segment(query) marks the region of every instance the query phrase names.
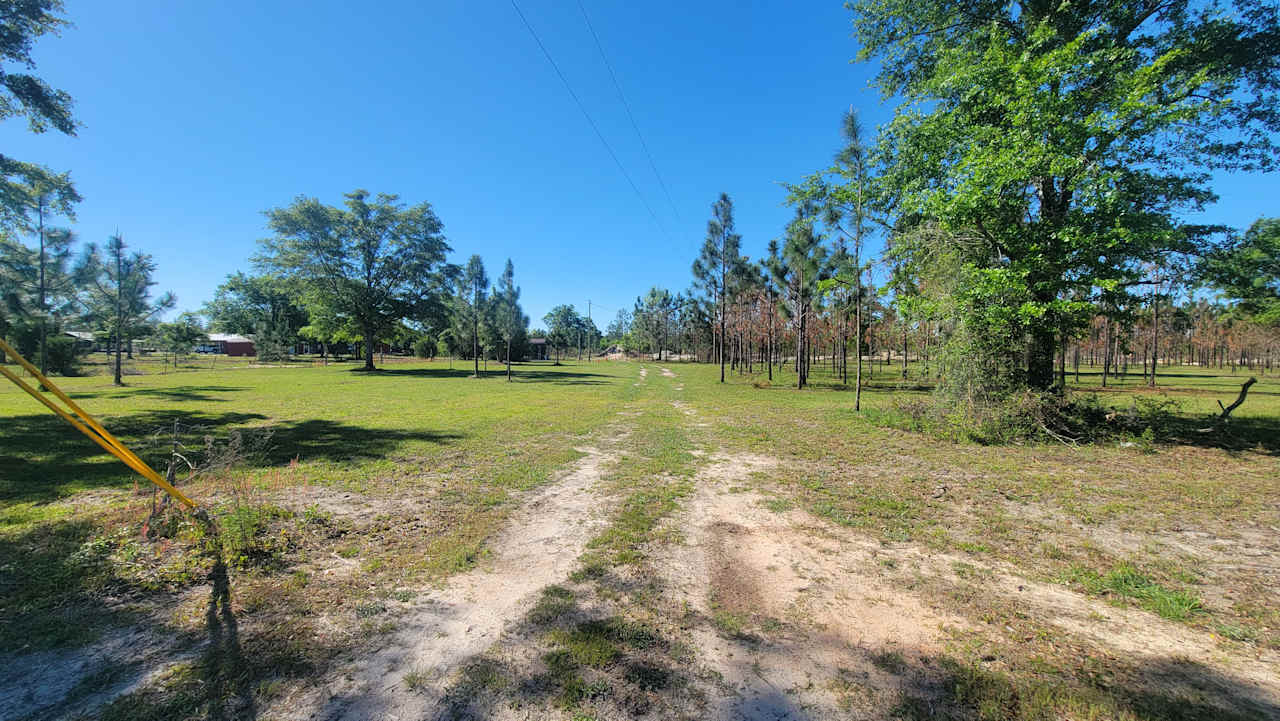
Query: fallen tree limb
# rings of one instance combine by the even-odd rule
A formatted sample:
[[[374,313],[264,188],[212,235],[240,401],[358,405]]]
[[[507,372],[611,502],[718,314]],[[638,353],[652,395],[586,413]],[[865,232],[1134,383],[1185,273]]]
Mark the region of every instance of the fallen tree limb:
[[[1242,384],[1238,397],[1230,405],[1224,406],[1220,400],[1217,402],[1221,410],[1220,415],[1213,419],[1214,425],[1213,427],[1197,429],[1197,432],[1206,433],[1222,428],[1229,419],[1230,414],[1245,401],[1249,388],[1258,381],[1255,377],[1251,377]]]
[[[1220,422],[1226,421],[1232,411],[1242,404],[1245,400],[1250,387],[1257,382],[1256,377],[1250,377],[1247,381],[1243,383],[1238,396],[1236,400],[1228,406],[1223,407],[1221,401],[1217,402],[1222,411],[1217,420]]]

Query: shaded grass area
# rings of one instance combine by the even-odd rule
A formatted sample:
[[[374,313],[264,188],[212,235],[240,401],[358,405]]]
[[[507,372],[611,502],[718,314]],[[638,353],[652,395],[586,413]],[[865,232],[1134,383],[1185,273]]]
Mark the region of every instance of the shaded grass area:
[[[204,372],[197,384],[192,373],[130,377],[131,387],[119,390],[100,377],[58,379],[83,405],[160,470],[171,440],[162,433],[176,419],[194,428],[182,439],[198,448],[205,435],[222,444],[236,432],[270,433],[266,451],[184,488],[218,519],[227,569],[227,598],[235,598],[242,647],[254,649],[219,692],[199,662],[168,668],[159,681],[113,705],[121,718],[204,718],[196,709],[223,708],[233,718],[274,692],[275,684],[317,673],[341,649],[356,648],[394,625],[395,610],[413,598],[413,589],[473,565],[483,555],[486,541],[508,512],[515,494],[534,487],[580,455],[572,446],[610,418],[624,387],[622,370],[606,364],[517,367],[518,382],[508,384],[499,374],[475,380],[449,372],[444,363],[422,363],[392,372],[354,375],[341,366]],[[150,487],[139,488],[127,469],[53,416],[35,414],[36,403],[10,387],[0,393],[0,655],[77,645],[172,605],[175,591],[216,578],[200,532],[185,520],[165,520],[166,532],[147,540],[141,533],[151,505]],[[166,612],[172,637],[198,643],[212,633],[196,600]],[[268,661],[287,648],[298,662]],[[346,566],[338,576],[318,575],[338,562]],[[246,700],[222,703],[213,697],[228,693]]]

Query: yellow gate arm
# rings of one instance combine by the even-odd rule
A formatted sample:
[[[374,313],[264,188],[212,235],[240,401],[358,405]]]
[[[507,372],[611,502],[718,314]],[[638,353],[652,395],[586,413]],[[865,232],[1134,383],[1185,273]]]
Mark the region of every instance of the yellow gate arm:
[[[195,509],[197,504],[168,482],[64,393],[1,338],[0,350],[14,359],[46,388],[66,404],[70,412],[54,403],[6,367],[0,363],[0,373],[108,452],[116,457],[140,475],[160,488],[190,509]]]

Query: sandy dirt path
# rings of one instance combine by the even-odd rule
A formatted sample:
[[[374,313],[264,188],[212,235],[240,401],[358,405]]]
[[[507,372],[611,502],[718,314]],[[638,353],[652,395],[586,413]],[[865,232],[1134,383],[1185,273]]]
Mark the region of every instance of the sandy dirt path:
[[[301,698],[287,700],[281,705],[289,710],[287,719],[420,719],[433,717],[452,675],[461,663],[485,650],[501,637],[503,630],[526,613],[541,589],[564,579],[573,568],[587,541],[602,526],[601,502],[595,488],[613,455],[595,448],[579,448],[586,455],[559,479],[535,494],[512,518],[503,532],[489,546],[492,555],[472,571],[449,578],[445,587],[434,592],[398,621],[399,628],[378,652],[361,657],[330,674],[330,680]],[[421,687],[409,690],[403,677],[412,670],[426,678]]]

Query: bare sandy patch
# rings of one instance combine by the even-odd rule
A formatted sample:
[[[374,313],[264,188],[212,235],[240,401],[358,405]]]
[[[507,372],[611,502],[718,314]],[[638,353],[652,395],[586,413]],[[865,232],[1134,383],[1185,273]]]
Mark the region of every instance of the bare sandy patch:
[[[763,507],[764,496],[733,485],[777,466],[778,461],[764,456],[716,454],[698,475],[699,487],[687,509],[672,521],[686,532],[687,544],[654,551],[655,563],[675,600],[709,621],[690,629],[704,662],[723,682],[711,719],[768,719],[796,717],[826,717],[850,711],[850,687],[862,689],[867,710],[889,707],[884,701],[905,683],[926,684],[928,679],[886,672],[882,659],[895,659],[891,665],[918,666],[940,651],[944,627],[965,623],[863,571],[866,552],[827,533],[814,533],[807,515],[797,511],[778,513]]]
[[[664,367],[660,369],[661,373],[664,377],[675,378],[676,374],[669,369]]]

